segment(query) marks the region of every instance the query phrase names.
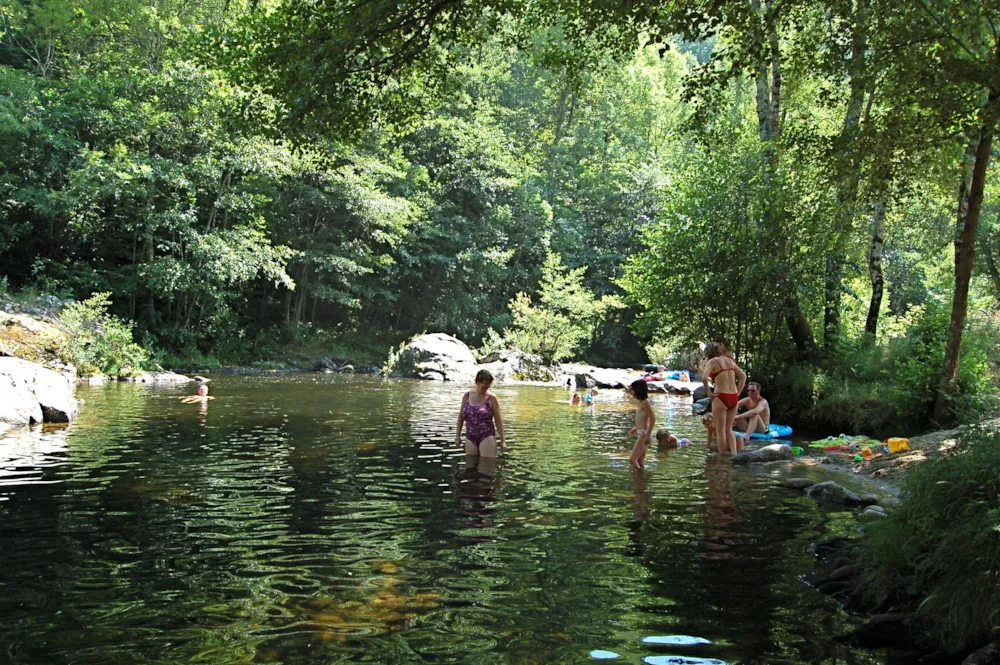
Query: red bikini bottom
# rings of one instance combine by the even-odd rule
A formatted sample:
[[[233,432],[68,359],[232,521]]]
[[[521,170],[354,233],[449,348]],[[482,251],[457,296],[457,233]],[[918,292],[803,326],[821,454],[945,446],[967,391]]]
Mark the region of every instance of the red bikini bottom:
[[[739,393],[715,393],[715,397],[719,399],[725,405],[727,409],[732,409],[736,407],[739,401]]]

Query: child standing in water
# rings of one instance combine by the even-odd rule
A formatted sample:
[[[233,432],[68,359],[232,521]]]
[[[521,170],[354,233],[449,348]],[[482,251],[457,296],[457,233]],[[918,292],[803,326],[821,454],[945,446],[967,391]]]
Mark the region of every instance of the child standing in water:
[[[629,431],[629,435],[636,435],[637,439],[630,457],[630,467],[635,468],[643,468],[645,456],[651,441],[652,429],[655,423],[655,416],[648,400],[648,388],[646,382],[640,379],[633,382],[630,386],[631,392],[639,402],[635,417],[635,426]]]
[[[458,417],[455,442],[457,446],[462,446],[461,435],[463,421],[466,426],[465,451],[467,455],[495,458],[497,454],[496,433],[498,429],[501,442],[501,451],[507,451],[505,435],[499,403],[495,395],[488,391],[493,381],[491,373],[484,369],[476,373],[476,388],[464,394]]]
[[[706,429],[707,435],[706,450],[710,451],[712,446],[713,438],[715,438],[715,431],[713,415],[710,412],[703,414],[701,421]],[[722,452],[720,448],[720,453]]]

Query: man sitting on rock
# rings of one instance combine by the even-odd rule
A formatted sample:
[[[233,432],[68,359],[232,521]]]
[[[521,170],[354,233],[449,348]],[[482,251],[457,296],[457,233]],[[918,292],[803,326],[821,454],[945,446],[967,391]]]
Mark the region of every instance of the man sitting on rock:
[[[769,430],[770,420],[769,402],[759,394],[761,389],[759,382],[750,382],[747,387],[748,396],[737,403],[737,413],[733,426],[735,430],[745,432],[746,439],[756,432],[767,434]],[[739,414],[742,409],[746,410]]]

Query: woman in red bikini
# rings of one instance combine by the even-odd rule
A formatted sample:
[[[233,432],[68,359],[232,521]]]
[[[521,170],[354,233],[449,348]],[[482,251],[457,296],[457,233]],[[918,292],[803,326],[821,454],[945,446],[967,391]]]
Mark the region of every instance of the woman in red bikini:
[[[703,372],[703,383],[708,395],[712,399],[711,408],[717,434],[717,443],[720,454],[726,448],[734,455],[737,451],[737,439],[732,428],[737,411],[737,404],[746,382],[746,373],[731,359],[723,356],[719,344],[712,342],[706,348],[705,353],[708,360]],[[709,387],[709,379],[714,383],[714,389]]]

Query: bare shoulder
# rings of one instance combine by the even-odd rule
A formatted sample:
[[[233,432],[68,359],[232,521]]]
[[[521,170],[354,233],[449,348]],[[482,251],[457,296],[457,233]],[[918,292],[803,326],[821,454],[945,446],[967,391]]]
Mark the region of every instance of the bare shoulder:
[[[487,392],[487,398],[492,404],[496,404],[498,403],[498,399],[495,393],[491,392]]]

